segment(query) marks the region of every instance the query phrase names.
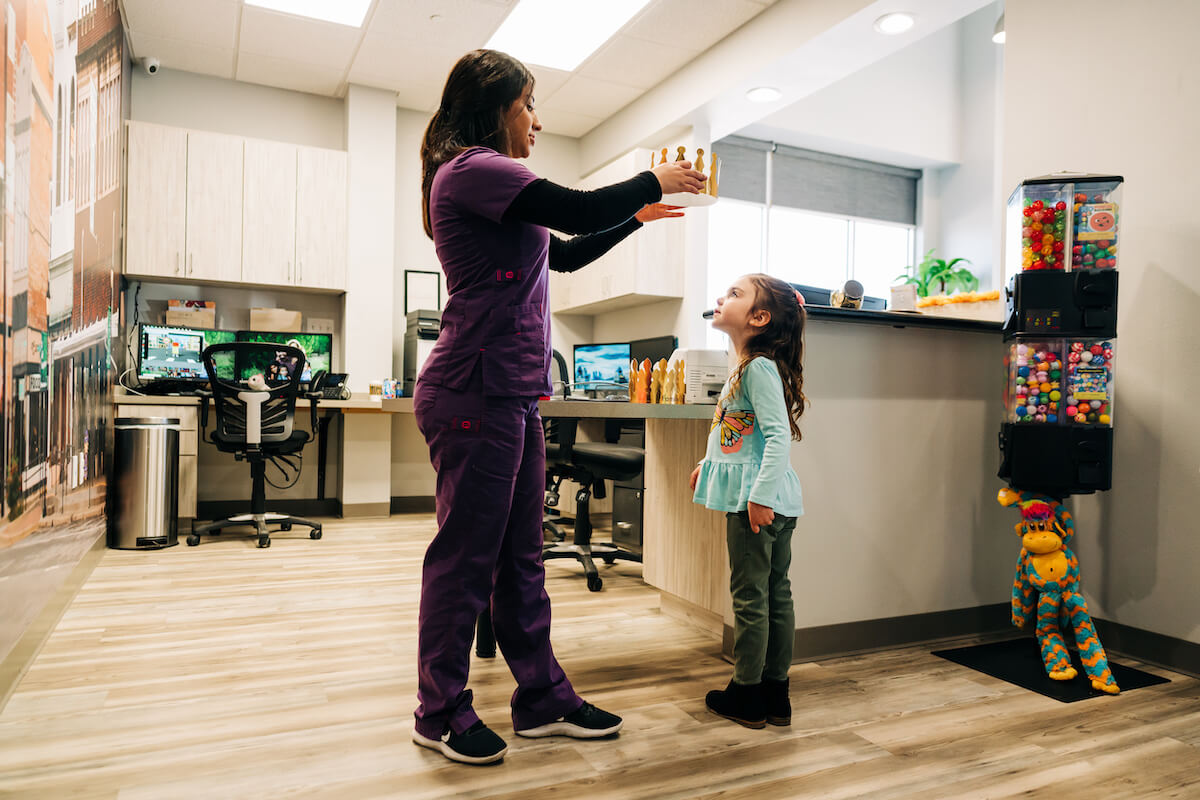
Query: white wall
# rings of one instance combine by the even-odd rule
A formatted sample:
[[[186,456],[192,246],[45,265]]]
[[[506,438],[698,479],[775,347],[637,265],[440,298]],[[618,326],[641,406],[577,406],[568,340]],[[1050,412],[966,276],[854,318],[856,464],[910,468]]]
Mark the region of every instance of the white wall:
[[[163,68],[156,76],[148,76],[139,68],[133,71],[131,119],[174,126],[339,150],[346,150],[344,104],[341,100]]]
[[[1115,458],[1112,491],[1073,500],[1077,526],[1074,548],[1081,559],[1083,589],[1094,614],[1123,624],[1200,643],[1200,593],[1195,588],[1200,545],[1197,499],[1200,495],[1200,416],[1192,406],[1200,391],[1196,344],[1200,339],[1200,272],[1195,265],[1200,242],[1192,193],[1200,178],[1194,143],[1200,138],[1200,86],[1195,79],[1196,54],[1195,31],[1200,28],[1200,4],[1155,0],[1134,4],[1110,0],[1044,3],[1010,0],[1006,8],[1004,157],[1002,186],[1006,192],[1023,179],[1062,169],[1121,174],[1126,179],[1120,223],[1120,292],[1114,416]],[[1050,53],[1063,70],[1061,115],[1050,131],[1027,115],[1029,86],[1045,84]],[[1069,31],[1071,42],[1103,43],[1101,58],[1082,64],[1071,60],[1072,46],[1064,47],[1063,33]]]

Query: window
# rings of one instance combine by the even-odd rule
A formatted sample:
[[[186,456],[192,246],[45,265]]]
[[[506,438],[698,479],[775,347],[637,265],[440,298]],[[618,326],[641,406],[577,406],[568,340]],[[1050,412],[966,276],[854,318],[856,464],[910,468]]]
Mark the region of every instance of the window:
[[[761,204],[724,199],[709,209],[709,224],[708,273],[706,307],[713,307],[717,297],[723,296],[731,284],[741,275],[762,270],[762,239],[764,208]],[[706,347],[725,350],[727,343],[725,335],[709,327]]]
[[[825,288],[840,288],[848,277],[848,220],[830,215],[819,214],[780,206],[772,206],[769,210],[769,223],[767,273],[790,282]]]
[[[912,226],[856,220],[851,222],[853,230],[852,277],[863,285],[868,295],[887,298],[890,287],[912,262],[915,239],[915,230]]]

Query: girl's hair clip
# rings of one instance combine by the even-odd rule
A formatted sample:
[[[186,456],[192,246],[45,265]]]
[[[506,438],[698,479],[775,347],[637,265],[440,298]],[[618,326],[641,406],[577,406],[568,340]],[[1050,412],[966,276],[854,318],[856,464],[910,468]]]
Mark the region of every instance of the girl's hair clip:
[[[795,295],[799,306],[805,306],[805,301],[803,295],[799,290],[795,290]]]

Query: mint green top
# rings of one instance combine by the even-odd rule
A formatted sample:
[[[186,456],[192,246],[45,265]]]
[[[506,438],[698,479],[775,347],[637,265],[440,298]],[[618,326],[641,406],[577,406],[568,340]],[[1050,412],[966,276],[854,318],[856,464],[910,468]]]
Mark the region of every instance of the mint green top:
[[[796,517],[804,513],[800,483],[790,463],[791,439],[789,417],[780,376],[774,361],[760,356],[746,365],[737,396],[730,397],[728,380],[719,399],[693,498],[694,502],[718,511],[737,512],[746,509],[748,501],[771,508],[777,515]]]

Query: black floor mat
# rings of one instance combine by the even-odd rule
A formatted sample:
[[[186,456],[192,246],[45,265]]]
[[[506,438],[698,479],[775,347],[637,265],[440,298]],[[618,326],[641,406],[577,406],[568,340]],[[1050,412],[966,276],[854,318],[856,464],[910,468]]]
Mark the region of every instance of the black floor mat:
[[[1076,650],[1069,651],[1074,665],[1079,674],[1071,681],[1054,681],[1046,675],[1037,639],[1033,636],[931,652],[932,654],[1057,700],[1068,703],[1108,695],[1092,688]],[[1122,693],[1134,689],[1170,682],[1169,679],[1116,663],[1109,659],[1109,667]]]

